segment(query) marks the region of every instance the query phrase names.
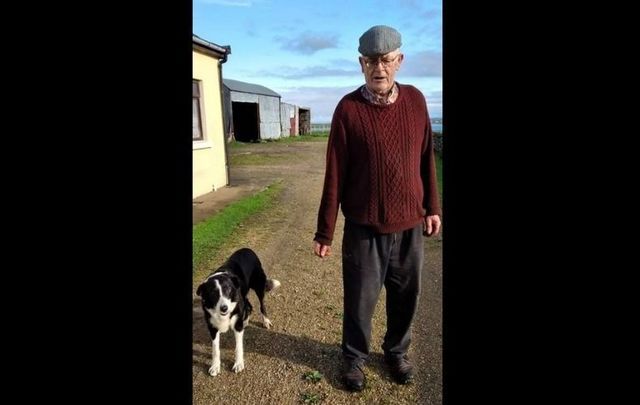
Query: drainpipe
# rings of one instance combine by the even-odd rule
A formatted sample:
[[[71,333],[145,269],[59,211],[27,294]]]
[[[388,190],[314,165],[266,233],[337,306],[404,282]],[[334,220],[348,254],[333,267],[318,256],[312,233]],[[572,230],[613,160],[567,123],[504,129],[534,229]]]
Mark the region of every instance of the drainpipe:
[[[227,141],[227,119],[225,106],[224,101],[224,87],[222,73],[222,64],[226,63],[229,54],[231,54],[231,49],[230,45],[226,45],[221,47],[225,50],[224,51],[223,58],[219,60],[218,66],[219,74],[220,104],[222,108],[223,112],[222,116],[223,120],[222,122],[223,126],[223,139],[225,155],[226,181],[227,187],[230,183],[230,172],[229,155]]]

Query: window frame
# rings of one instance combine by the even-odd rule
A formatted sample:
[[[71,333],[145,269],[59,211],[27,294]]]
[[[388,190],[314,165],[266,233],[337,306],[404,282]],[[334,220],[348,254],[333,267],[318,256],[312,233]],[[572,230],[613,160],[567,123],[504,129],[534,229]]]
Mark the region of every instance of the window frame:
[[[192,106],[194,105],[193,100],[197,100],[197,103],[195,103],[198,109],[198,124],[200,133],[200,137],[198,138],[193,137],[193,131],[192,134],[192,141],[195,143],[202,143],[207,142],[205,121],[203,112],[204,110],[204,104],[202,86],[202,81],[197,79],[192,79]]]

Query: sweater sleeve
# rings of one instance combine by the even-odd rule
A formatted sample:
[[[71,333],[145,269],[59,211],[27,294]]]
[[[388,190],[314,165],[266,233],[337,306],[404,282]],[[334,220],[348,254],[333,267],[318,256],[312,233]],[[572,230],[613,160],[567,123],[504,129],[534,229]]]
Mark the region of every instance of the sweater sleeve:
[[[340,104],[335,112],[333,117],[327,146],[325,175],[323,191],[318,215],[317,228],[314,240],[324,245],[331,245],[342,195],[342,191],[347,164],[347,154],[346,135],[340,111],[342,111]]]
[[[434,148],[434,139],[430,119],[427,111],[427,120],[426,122],[424,146],[421,161],[421,176],[424,192],[423,206],[426,211],[426,215],[438,215],[442,218],[438,188]]]

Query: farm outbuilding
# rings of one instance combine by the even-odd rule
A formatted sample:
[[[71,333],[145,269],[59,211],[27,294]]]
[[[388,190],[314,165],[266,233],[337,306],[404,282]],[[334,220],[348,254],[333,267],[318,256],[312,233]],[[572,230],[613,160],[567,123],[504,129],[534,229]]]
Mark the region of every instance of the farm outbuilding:
[[[310,109],[291,104],[282,102],[281,105],[281,114],[282,136],[284,137],[310,134]]]
[[[223,79],[224,87],[224,109],[227,125],[225,131],[228,140],[234,139],[243,142],[248,142],[266,139],[276,139],[281,137],[281,96],[272,90],[260,85],[228,79]]]
[[[297,106],[287,103],[282,102],[280,107],[281,109],[281,126],[282,130],[281,135],[283,137],[293,136],[297,135],[298,122],[297,117]]]
[[[299,130],[298,135],[307,135],[311,133],[311,112],[309,108],[303,107],[298,107],[299,125]]]

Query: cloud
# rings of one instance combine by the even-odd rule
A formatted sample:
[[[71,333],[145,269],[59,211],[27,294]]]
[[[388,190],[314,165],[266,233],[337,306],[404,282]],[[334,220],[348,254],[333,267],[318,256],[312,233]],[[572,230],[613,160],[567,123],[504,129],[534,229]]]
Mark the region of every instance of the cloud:
[[[278,36],[274,39],[282,44],[281,48],[287,50],[307,55],[312,54],[322,49],[335,48],[337,47],[338,37],[335,35],[305,32],[296,38]]]
[[[426,94],[426,97],[430,98],[431,100],[441,102],[442,100],[442,96],[443,92],[440,90],[436,91],[431,91]]]
[[[442,117],[442,90],[438,91],[423,91],[427,104],[429,115],[432,118]]]
[[[441,20],[442,16],[442,10],[440,9],[429,9],[431,10],[427,10],[422,13],[421,14],[421,18],[425,20],[430,20],[432,19]]]
[[[315,123],[321,123],[330,122],[334,111],[337,104],[344,95],[356,89],[359,85],[344,87],[299,87],[281,88],[277,90],[282,96],[282,101],[311,109],[311,121]]]
[[[278,68],[268,70],[264,70],[257,73],[258,75],[263,76],[277,77],[287,79],[315,78],[324,77],[343,77],[360,76],[361,72],[356,64],[356,67],[347,69],[341,68],[334,68],[323,66],[314,66],[303,68],[280,67]]]
[[[438,77],[442,76],[442,53],[439,51],[424,51],[413,54],[406,54],[399,74],[403,76],[416,77],[426,76],[429,77]]]
[[[244,23],[245,31],[248,37],[258,37],[258,33],[256,23],[252,20],[246,20]]]

